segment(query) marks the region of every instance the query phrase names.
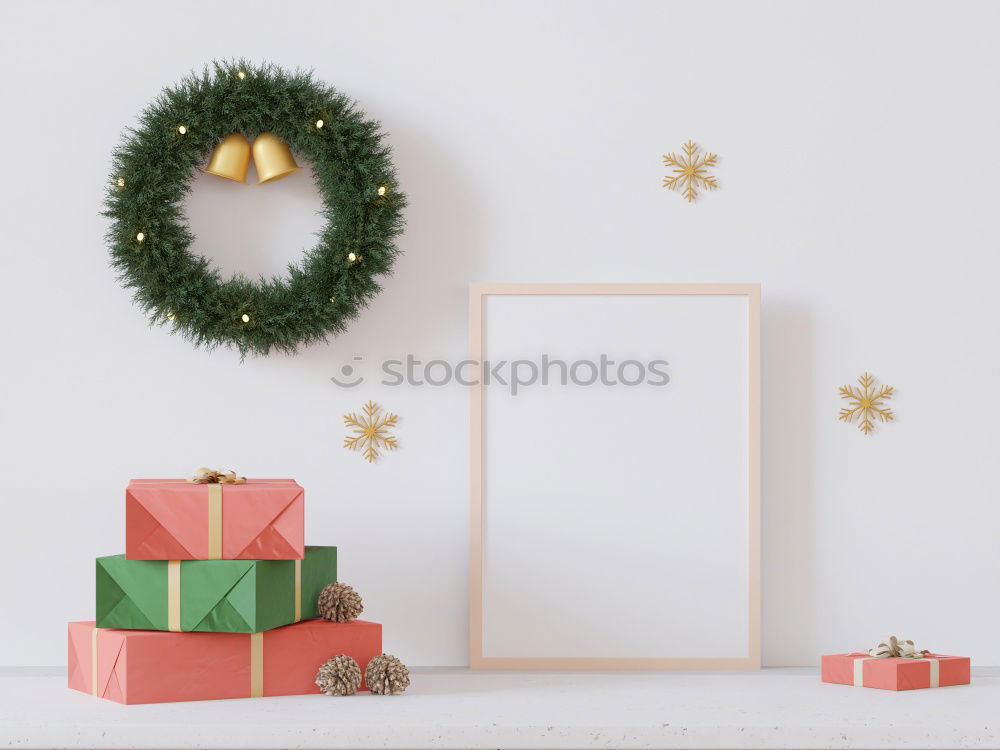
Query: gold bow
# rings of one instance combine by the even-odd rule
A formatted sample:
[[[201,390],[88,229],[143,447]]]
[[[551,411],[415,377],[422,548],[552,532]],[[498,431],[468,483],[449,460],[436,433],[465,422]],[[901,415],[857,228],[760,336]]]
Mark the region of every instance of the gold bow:
[[[241,484],[246,482],[246,478],[237,476],[235,472],[231,471],[227,473],[202,467],[195,472],[194,476],[187,479],[188,483],[203,484]]]
[[[896,636],[889,636],[868,652],[871,657],[878,658],[923,658],[931,652],[926,650],[920,651],[916,649],[913,641],[909,640],[899,641]]]

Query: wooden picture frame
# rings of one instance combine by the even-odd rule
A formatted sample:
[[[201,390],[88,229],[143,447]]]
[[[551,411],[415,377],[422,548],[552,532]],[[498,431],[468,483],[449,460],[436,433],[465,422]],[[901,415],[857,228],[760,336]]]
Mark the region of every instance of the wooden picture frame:
[[[470,285],[470,356],[479,377],[471,388],[471,479],[469,605],[469,660],[471,668],[520,669],[753,669],[760,668],[760,334],[760,284],[645,283],[635,284],[552,284],[478,283]],[[601,653],[512,653],[518,646],[491,647],[486,641],[487,612],[500,611],[500,606],[488,599],[491,587],[485,580],[487,562],[488,546],[500,546],[502,542],[492,540],[487,526],[489,513],[487,450],[487,387],[483,383],[483,361],[490,359],[490,322],[487,306],[508,304],[515,297],[551,307],[571,303],[566,297],[580,298],[580,305],[598,303],[597,297],[620,297],[623,311],[628,303],[646,304],[635,297],[663,296],[666,309],[685,310],[684,305],[693,305],[694,314],[673,315],[674,331],[697,325],[698,310],[712,310],[717,299],[721,310],[736,310],[724,325],[733,328],[733,341],[746,341],[726,362],[740,362],[740,372],[727,377],[740,380],[739,409],[726,407],[720,422],[732,411],[735,434],[745,434],[745,455],[741,447],[739,464],[729,455],[719,455],[720,473],[731,472],[745,489],[745,497],[727,498],[725,508],[740,507],[740,517],[733,527],[741,533],[745,523],[746,543],[739,547],[739,582],[740,600],[732,603],[740,615],[727,637],[728,651],[719,654],[699,652],[693,656],[668,653],[672,644],[647,655],[643,653],[605,653],[604,646],[594,649]],[[705,341],[702,331],[684,331],[684,340]],[[538,560],[537,575],[545,577],[544,561]],[[520,626],[529,631],[537,624],[525,620]],[[529,320],[548,321],[550,316],[538,314]],[[497,320],[510,320],[510,315],[497,313]],[[600,305],[611,304],[614,311],[615,300],[599,301]],[[710,463],[716,459],[708,454],[702,458]],[[690,503],[696,510],[703,503]],[[546,340],[561,341],[557,335]],[[745,630],[741,614],[746,613]]]

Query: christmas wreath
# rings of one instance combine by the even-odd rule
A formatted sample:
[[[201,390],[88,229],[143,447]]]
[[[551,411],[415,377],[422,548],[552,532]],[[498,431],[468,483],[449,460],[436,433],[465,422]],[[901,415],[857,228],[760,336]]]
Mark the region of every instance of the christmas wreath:
[[[138,127],[129,130],[114,154],[105,214],[112,220],[107,237],[114,267],[152,323],[169,326],[199,347],[231,346],[246,354],[266,355],[273,350],[291,353],[300,345],[322,340],[343,330],[381,289],[375,279],[389,272],[398,252],[394,241],[402,229],[405,198],[398,188],[389,148],[383,144],[379,124],[364,117],[346,97],[305,72],[289,72],[270,64],[254,65],[241,61],[215,64],[167,89],[140,115]],[[251,280],[240,274],[225,281],[206,258],[189,250],[194,237],[187,224],[181,205],[196,169],[203,168],[214,150],[213,165],[224,147],[245,151],[244,176],[250,159],[249,140],[255,140],[254,149],[284,148],[286,160],[295,168],[292,152],[311,162],[326,221],[316,246],[306,252],[300,263],[290,265],[286,278]],[[241,182],[239,175],[221,174]]]

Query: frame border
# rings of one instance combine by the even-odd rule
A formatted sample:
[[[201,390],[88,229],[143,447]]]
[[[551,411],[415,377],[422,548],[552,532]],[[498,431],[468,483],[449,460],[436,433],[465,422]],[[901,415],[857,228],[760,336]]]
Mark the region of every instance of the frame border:
[[[470,481],[469,636],[469,667],[475,669],[588,669],[647,670],[670,669],[759,669],[761,665],[760,536],[760,309],[761,287],[760,283],[470,283],[469,291],[470,357],[476,364],[477,384],[471,388],[470,437],[471,454]],[[483,655],[483,628],[484,446],[483,391],[481,366],[484,340],[484,298],[493,295],[732,295],[748,297],[748,494],[749,567],[748,572],[748,656],[732,658],[612,657],[488,657]]]

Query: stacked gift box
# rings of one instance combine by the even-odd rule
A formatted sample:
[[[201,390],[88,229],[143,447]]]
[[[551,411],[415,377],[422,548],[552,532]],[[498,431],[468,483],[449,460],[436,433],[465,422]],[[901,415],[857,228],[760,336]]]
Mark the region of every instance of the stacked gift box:
[[[381,652],[381,624],[363,621],[333,622],[317,618],[317,598],[325,586],[337,580],[337,548],[304,545],[304,489],[293,480],[259,479],[225,481],[211,473],[208,484],[172,479],[132,480],[126,491],[126,553],[96,560],[96,621],[68,623],[69,687],[126,704],[314,693],[317,667],[333,656],[347,654],[363,668]]]

